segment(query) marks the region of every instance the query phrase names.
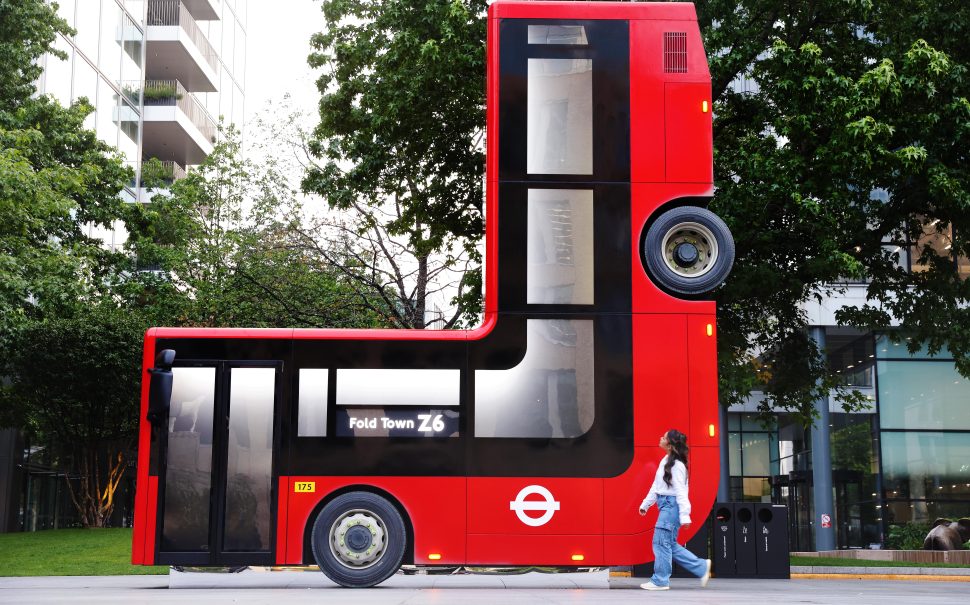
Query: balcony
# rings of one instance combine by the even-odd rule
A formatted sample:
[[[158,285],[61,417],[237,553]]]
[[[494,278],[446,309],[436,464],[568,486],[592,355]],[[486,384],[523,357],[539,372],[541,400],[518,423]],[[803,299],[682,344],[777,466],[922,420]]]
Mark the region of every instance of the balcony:
[[[137,199],[142,202],[150,202],[155,195],[167,195],[170,187],[177,181],[187,177],[187,170],[179,163],[172,161],[162,161],[157,158],[150,158],[142,161],[141,172],[141,178],[137,192]]]
[[[181,0],[185,7],[197,21],[220,20],[220,14],[221,0]]]
[[[212,150],[217,130],[217,124],[192,94],[177,80],[147,80],[142,91],[144,106],[143,117],[142,153],[144,157],[155,157],[163,161],[170,161],[185,165],[200,164]],[[124,88],[132,88],[131,83]]]
[[[190,91],[211,92],[217,91],[218,83],[219,57],[199,27],[184,3],[178,0],[148,0],[146,27],[147,58],[145,74],[147,80],[160,80],[177,79]]]

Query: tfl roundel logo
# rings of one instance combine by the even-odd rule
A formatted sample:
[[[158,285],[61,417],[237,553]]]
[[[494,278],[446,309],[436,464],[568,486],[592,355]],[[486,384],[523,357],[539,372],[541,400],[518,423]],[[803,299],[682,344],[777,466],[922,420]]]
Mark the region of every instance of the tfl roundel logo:
[[[555,500],[552,494],[547,488],[537,485],[529,485],[520,490],[515,499],[510,502],[510,510],[514,511],[521,522],[529,526],[536,527],[542,526],[550,521],[556,511],[560,510],[560,502]],[[543,513],[537,517],[530,516],[526,511],[540,511]],[[540,495],[543,500],[525,500],[532,495]]]

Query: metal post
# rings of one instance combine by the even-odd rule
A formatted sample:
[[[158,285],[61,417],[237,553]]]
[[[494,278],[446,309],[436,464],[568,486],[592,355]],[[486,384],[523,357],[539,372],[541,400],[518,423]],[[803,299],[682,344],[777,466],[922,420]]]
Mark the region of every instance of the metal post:
[[[718,501],[723,502],[730,502],[730,472],[729,463],[730,459],[729,444],[728,415],[726,406],[719,404],[719,422],[720,468],[720,476],[717,497]]]
[[[815,551],[836,550],[836,544],[830,442],[830,420],[828,395],[823,395],[815,404],[818,415],[811,429],[812,452],[814,517],[815,543]],[[824,356],[826,347],[824,327],[815,326],[810,329],[810,336],[815,342],[820,352]]]

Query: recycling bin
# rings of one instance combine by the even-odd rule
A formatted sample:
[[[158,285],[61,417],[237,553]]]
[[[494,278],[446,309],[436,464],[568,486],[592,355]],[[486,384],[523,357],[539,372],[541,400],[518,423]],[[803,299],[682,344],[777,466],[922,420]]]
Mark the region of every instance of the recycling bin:
[[[755,504],[747,502],[734,503],[735,555],[736,576],[741,577],[757,577],[757,562],[756,541]]]
[[[734,503],[719,502],[715,504],[713,513],[712,528],[712,563],[714,575],[718,577],[733,577],[737,575],[737,570],[735,558],[735,532]]]
[[[790,578],[790,559],[788,521],[787,507],[782,505],[762,504],[756,504],[754,509],[756,564],[758,577],[767,578]]]

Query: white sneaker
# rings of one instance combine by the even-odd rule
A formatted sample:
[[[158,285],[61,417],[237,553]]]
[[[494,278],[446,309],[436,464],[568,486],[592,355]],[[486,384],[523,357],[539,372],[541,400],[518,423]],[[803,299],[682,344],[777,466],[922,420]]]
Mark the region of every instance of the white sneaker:
[[[651,582],[647,582],[640,585],[641,588],[645,590],[658,591],[669,590],[669,586],[660,586],[656,585]]]
[[[712,562],[709,558],[706,562],[706,572],[701,576],[700,580],[700,584],[702,588],[707,586],[711,576]]]

